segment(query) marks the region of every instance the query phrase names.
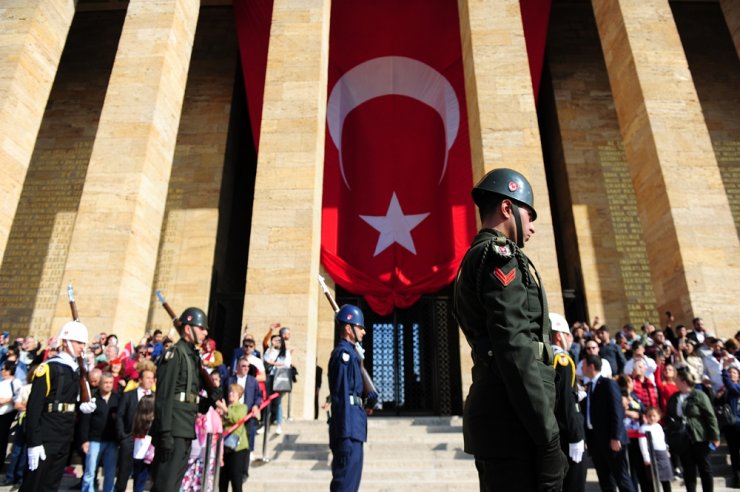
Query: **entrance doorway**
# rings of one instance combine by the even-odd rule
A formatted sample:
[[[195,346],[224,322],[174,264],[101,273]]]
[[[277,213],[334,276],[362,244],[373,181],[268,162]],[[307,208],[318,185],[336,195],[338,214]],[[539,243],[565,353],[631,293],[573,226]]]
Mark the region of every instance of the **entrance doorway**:
[[[462,414],[462,401],[458,329],[451,312],[450,288],[446,289],[440,293],[421,297],[411,308],[397,309],[387,316],[381,316],[373,312],[363,298],[350,294],[338,287],[337,298],[339,304],[351,303],[359,306],[363,310],[368,331],[363,342],[365,350],[365,365],[378,390],[384,408],[373,415],[397,416]]]

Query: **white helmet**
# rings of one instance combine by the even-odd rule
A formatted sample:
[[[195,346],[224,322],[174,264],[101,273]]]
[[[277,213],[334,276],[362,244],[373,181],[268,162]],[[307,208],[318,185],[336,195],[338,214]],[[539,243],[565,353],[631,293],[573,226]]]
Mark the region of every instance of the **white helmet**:
[[[63,325],[57,338],[60,340],[68,340],[80,342],[87,344],[88,342],[88,330],[85,325],[78,321],[69,321]]]
[[[571,333],[568,322],[562,315],[555,313],[549,313],[549,317],[551,324],[551,328],[553,332],[560,332],[569,334]]]

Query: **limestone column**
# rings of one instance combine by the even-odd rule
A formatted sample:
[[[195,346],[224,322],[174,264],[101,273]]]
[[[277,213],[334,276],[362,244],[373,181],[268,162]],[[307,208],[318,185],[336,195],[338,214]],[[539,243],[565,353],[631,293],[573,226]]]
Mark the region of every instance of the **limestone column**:
[[[736,0],[720,0],[720,5],[739,57],[740,57],[740,3]]]
[[[667,0],[593,0],[593,6],[632,180],[637,197],[637,206],[651,269],[651,275],[660,313],[671,308],[679,319],[689,321],[694,316],[702,316],[711,331],[727,336],[736,330],[740,307],[736,301],[740,292],[740,249],[733,219],[702,111],[669,5]]]
[[[117,334],[122,341],[137,340],[143,335],[152,293],[152,283],[172,162],[200,2],[196,0],[130,0],[92,151],[65,267],[64,282],[74,282],[81,317],[93,333],[101,330]],[[52,332],[70,317],[65,297],[61,292],[52,327]]]
[[[0,217],[0,262],[4,255],[10,230],[45,108],[75,10],[74,0],[4,0],[0,16],[0,116]]]
[[[495,168],[508,167],[522,172],[533,186],[538,219],[535,224],[536,234],[526,247],[526,252],[538,269],[546,289],[551,312],[562,312],[563,306],[550,207],[535,104],[522,23],[519,0],[458,0],[460,18],[474,182],[478,180],[487,172]]]
[[[298,368],[301,382],[292,394],[293,415],[312,418],[318,317],[320,226],[328,67],[328,35],[331,0],[274,0],[264,95],[264,100],[254,197],[244,311],[244,318],[254,333],[261,334],[274,321],[292,328],[293,365]]]

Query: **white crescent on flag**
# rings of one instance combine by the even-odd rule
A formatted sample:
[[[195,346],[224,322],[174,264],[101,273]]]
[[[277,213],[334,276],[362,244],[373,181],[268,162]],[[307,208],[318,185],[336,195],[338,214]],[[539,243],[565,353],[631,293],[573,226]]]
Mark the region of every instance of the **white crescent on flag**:
[[[409,97],[428,105],[438,113],[444,125],[446,154],[439,182],[445,177],[449,151],[457,136],[460,124],[460,109],[458,99],[453,87],[441,73],[429,65],[411,58],[398,56],[387,56],[372,59],[354,67],[345,73],[335,84],[328,99],[327,108],[327,119],[330,135],[338,151],[341,175],[347,188],[351,189],[345,173],[342,152],[342,133],[345,121],[349,113],[362,104],[372,99],[387,95],[399,95]]]

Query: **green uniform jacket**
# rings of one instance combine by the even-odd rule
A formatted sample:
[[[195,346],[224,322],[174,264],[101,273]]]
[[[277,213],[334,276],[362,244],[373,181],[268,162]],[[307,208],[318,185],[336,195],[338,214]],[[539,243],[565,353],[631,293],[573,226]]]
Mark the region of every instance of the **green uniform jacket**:
[[[170,348],[161,358],[157,370],[157,391],[155,401],[155,417],[152,427],[152,434],[155,436],[169,433],[174,437],[189,439],[195,439],[195,419],[199,411],[205,411],[212,401],[204,398],[200,404],[194,399],[200,394],[200,390],[205,387],[199,372],[200,357],[194,346],[181,338],[177,343]],[[183,393],[185,401],[181,400]]]
[[[543,446],[559,437],[558,426],[554,415],[555,395],[555,372],[552,366],[552,349],[550,345],[550,330],[546,299],[538,276],[530,266],[528,259],[515,244],[498,231],[484,228],[475,238],[460,267],[454,293],[455,313],[467,340],[473,349],[472,385],[465,403],[463,424],[465,451],[479,458],[492,458],[512,456],[534,456],[536,446]]]
[[[715,441],[720,439],[720,432],[718,423],[709,397],[701,390],[692,389],[688,395],[684,403],[683,413],[685,420],[689,438],[692,443]],[[667,408],[667,412],[668,416],[676,418],[678,415],[677,408],[680,392],[676,392],[669,400]]]

